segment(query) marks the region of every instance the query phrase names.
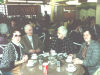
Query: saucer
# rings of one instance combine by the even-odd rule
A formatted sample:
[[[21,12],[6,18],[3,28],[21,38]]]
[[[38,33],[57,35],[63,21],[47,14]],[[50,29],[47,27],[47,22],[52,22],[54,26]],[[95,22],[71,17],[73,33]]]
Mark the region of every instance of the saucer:
[[[57,55],[57,53],[51,53],[52,57],[53,56]]]
[[[31,59],[37,59],[38,58],[37,54],[32,54],[31,57]]]
[[[34,60],[38,58],[36,57],[31,57],[31,59],[35,59]]]
[[[63,55],[63,53],[58,53],[58,57],[59,56]]]
[[[71,72],[75,72],[76,71],[76,67],[70,67],[65,69],[67,70],[65,71]]]
[[[71,60],[73,59],[66,59],[66,63],[67,61],[68,63],[73,61]]]
[[[33,64],[28,64],[27,62],[26,66],[29,67],[33,67],[35,65]]]

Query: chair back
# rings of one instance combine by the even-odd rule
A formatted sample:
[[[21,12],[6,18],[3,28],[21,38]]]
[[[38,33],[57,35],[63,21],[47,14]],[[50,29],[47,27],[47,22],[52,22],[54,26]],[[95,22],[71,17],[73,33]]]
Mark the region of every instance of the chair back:
[[[6,44],[0,44],[0,60],[2,58],[2,54],[4,49],[6,46]]]

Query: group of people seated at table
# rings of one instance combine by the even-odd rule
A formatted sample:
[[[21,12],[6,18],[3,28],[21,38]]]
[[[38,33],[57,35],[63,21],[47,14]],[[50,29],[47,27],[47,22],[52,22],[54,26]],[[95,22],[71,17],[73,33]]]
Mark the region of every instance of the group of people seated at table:
[[[100,64],[100,43],[94,40],[95,34],[94,36],[94,31],[91,31],[93,30],[89,28],[85,28],[83,31],[83,34],[84,42],[81,46],[80,50],[77,50],[77,47],[70,38],[68,38],[67,34],[67,30],[64,26],[60,26],[57,30],[57,38],[54,39],[56,40],[53,40],[52,46],[50,50],[54,50],[58,53],[67,53],[69,55],[74,57],[73,62],[75,64],[80,64],[84,66],[84,68],[88,70],[85,75],[93,75],[97,70],[98,68],[99,70]],[[3,52],[3,56],[1,60],[0,67],[1,72],[2,70],[3,75],[20,75],[20,68],[22,63],[27,62],[28,58],[29,60],[29,55],[33,54],[34,53],[42,53],[43,48],[44,46],[42,42],[39,38],[38,35],[34,34],[33,33],[33,28],[30,24],[26,24],[28,25],[25,25],[24,30],[26,34],[23,36],[21,36],[21,32],[18,30],[14,30],[13,34],[12,32],[12,36],[11,40],[4,49]],[[76,57],[73,56],[76,55]]]

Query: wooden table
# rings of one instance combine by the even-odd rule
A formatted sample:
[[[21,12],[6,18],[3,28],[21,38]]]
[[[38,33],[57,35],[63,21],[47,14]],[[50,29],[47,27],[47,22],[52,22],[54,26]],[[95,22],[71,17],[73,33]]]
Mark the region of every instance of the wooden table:
[[[24,63],[23,65],[22,63],[21,71],[21,75],[44,75],[43,71],[39,69],[39,67],[38,63],[36,64],[32,67],[27,67],[26,64],[28,63]],[[61,67],[61,72],[57,72],[56,69],[56,65],[50,65],[49,63],[48,68],[48,75],[68,75],[68,72],[66,70],[67,64],[65,63],[66,64],[62,64]],[[76,65],[77,69],[73,74],[74,75],[83,75],[85,71],[83,67],[81,66],[83,65]]]

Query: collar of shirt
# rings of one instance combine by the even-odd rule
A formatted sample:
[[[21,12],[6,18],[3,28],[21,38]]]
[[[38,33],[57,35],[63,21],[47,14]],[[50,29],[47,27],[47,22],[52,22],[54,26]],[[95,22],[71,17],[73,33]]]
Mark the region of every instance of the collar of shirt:
[[[28,36],[28,38],[31,42],[32,40],[32,36]]]

